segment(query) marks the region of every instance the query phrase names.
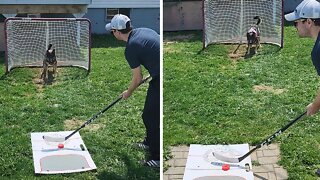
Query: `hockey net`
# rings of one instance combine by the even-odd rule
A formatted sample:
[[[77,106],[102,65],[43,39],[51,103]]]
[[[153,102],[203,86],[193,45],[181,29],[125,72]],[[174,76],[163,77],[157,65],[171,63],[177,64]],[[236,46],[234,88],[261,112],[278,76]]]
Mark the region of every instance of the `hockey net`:
[[[38,67],[42,66],[46,51],[49,44],[52,44],[56,52],[56,57],[58,66],[74,66],[81,67],[89,71],[90,70],[91,42],[91,29],[90,20],[83,18],[16,18],[9,18],[5,21],[6,55],[6,72],[9,72],[12,68],[19,67]]]
[[[283,4],[282,0],[204,0],[203,3],[204,17],[203,40],[203,44],[204,48],[213,43],[246,43],[246,34],[252,25],[256,24],[257,20],[253,18],[258,15],[262,21],[259,26],[261,43],[267,43],[279,45],[281,48],[283,45]]]

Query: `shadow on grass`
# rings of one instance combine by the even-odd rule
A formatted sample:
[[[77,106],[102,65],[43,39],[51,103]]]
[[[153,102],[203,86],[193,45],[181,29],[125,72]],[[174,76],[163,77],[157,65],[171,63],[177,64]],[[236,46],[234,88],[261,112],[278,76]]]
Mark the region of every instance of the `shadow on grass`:
[[[0,64],[2,67],[5,63],[5,52],[0,51]],[[0,77],[0,81],[1,80],[5,79],[6,76],[5,71],[4,74]]]
[[[0,51],[0,65],[4,65],[5,63],[5,52]],[[4,72],[5,73],[1,75],[0,80],[4,80],[7,76],[8,75]]]
[[[259,52],[259,49],[258,51],[259,55],[265,55],[273,53],[277,53],[281,51],[283,48],[279,47],[281,46],[270,44],[265,44],[264,46],[268,47],[266,48],[262,48],[262,51]]]
[[[45,84],[46,85],[52,85],[55,77],[54,76],[53,69],[52,71],[48,70],[48,75],[46,76],[48,76],[46,81]]]
[[[176,42],[202,42],[202,30],[197,30],[199,31],[180,31],[168,32],[164,32],[163,38],[163,42],[165,43]],[[227,52],[224,51],[226,50],[220,50],[219,46],[224,45],[228,45],[228,43],[225,44],[219,43],[215,44],[211,44],[206,47],[207,48],[202,48],[196,53],[199,55],[210,51],[210,53],[221,54],[221,55]],[[263,50],[259,52],[258,50],[258,55],[263,55],[273,53],[278,53],[282,48],[276,45],[265,44],[269,47],[267,48],[263,48]],[[293,26],[293,22],[284,21],[284,26]],[[245,60],[246,59],[253,57],[254,53],[253,54],[249,53],[251,54],[244,56]],[[207,49],[211,49],[212,47],[212,51]],[[214,47],[219,47],[217,48]]]
[[[159,168],[155,168],[145,167],[141,165],[138,164],[138,162],[135,162],[126,155],[122,153],[121,157],[127,168],[127,172],[126,175],[122,176],[118,175],[113,172],[104,171],[97,175],[97,179],[109,179],[116,180],[135,179],[146,179],[150,180],[154,179],[155,180],[160,178],[160,170]]]
[[[76,66],[72,67],[63,67],[59,68],[58,73],[57,71],[56,77],[61,76],[63,76],[62,80],[75,80],[87,78],[89,74],[90,76],[90,71],[88,71],[85,69],[81,67],[77,67]],[[61,72],[59,74],[59,71],[63,71]]]
[[[35,84],[51,85],[55,82],[70,81],[74,81],[82,79],[86,79],[90,74],[91,73],[83,68],[74,66],[75,67],[58,67],[58,69],[55,75],[53,74],[53,70],[50,68],[48,71],[48,77],[46,83],[43,83],[42,78],[40,78],[42,70],[42,68],[40,67],[16,67],[12,69],[11,69],[9,73],[5,73],[1,75],[0,80],[4,80],[8,78],[18,79],[21,81],[30,81],[30,76],[27,74],[34,74],[36,75],[31,75],[32,77],[32,81],[37,83]],[[25,78],[17,78],[23,76]]]
[[[253,57],[256,53],[253,51],[255,51],[252,47],[249,51],[251,52],[245,54],[244,57],[244,59],[249,59]]]
[[[199,50],[196,54],[196,56],[201,55],[207,55],[211,56],[212,53],[215,56],[225,57],[234,60],[241,60],[242,58],[246,60],[250,59],[256,56],[261,56],[271,54],[276,54],[280,52],[282,48],[280,46],[272,44],[266,44],[264,43],[262,47],[258,48],[257,52],[256,54],[255,49],[253,46],[249,51],[249,53],[246,52],[247,46],[246,44],[237,45],[235,44],[212,44],[207,47],[204,49]]]
[[[254,48],[252,48],[250,49],[250,53],[248,53],[244,55],[244,59],[249,59],[257,55],[259,56],[263,56],[264,55],[277,53],[283,49],[279,46],[270,44],[264,44],[265,48],[258,48],[257,52],[256,54]]]
[[[200,49],[196,54],[199,55],[207,55],[205,54],[209,55],[214,54],[216,56],[220,56],[227,57],[228,55],[228,46],[225,45],[227,44],[211,44],[209,45],[205,48]]]
[[[7,74],[3,74],[0,78],[0,80],[5,80],[7,76]]]
[[[0,64],[4,64],[5,58],[5,52],[0,51]]]

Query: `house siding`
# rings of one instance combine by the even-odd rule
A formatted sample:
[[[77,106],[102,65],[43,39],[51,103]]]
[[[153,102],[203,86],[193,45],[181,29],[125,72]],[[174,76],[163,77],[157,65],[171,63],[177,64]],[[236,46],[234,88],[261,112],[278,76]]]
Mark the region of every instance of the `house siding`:
[[[199,30],[203,28],[202,7],[202,1],[184,1],[182,2],[166,2],[164,3],[163,14],[163,30],[166,31],[193,30]]]
[[[151,8],[146,9],[134,8],[136,9],[132,9],[131,12],[130,18],[132,22],[133,27],[136,28],[141,27],[145,27],[150,28],[154,30],[158,33],[160,33],[160,10],[156,8],[151,9]]]
[[[160,0],[116,0],[118,1],[112,0],[92,0],[92,2],[89,6],[88,8],[106,8],[110,7],[115,8],[160,8]]]
[[[203,10],[202,7],[202,1],[179,1],[175,2],[164,2],[163,5],[163,30],[166,31],[192,30],[200,30],[204,27],[202,27],[203,22],[202,15]],[[294,11],[297,6],[303,1],[301,0],[284,0],[284,5],[283,10],[285,14],[289,13]]]
[[[154,30],[160,34],[160,0],[116,0],[118,1],[110,0],[92,0],[92,4],[88,5],[88,11],[84,17],[90,19],[92,24],[92,32],[96,34],[102,34],[106,33],[105,28],[105,24],[108,23],[106,19],[106,8],[130,8],[130,17],[132,24],[135,28],[144,27],[150,28]]]
[[[84,18],[88,18],[90,20],[91,24],[91,29],[92,33],[97,34],[102,34],[106,33],[105,26],[107,22],[106,22],[105,18],[106,10],[101,8],[100,9],[96,8],[94,9],[88,9],[87,13],[84,16]]]
[[[38,4],[48,5],[51,4],[57,5],[62,4],[85,4],[91,4],[91,0],[65,0],[61,1],[53,0],[1,0],[0,3],[1,4],[14,5],[31,4],[35,5]]]
[[[132,24],[134,28],[145,27],[150,28],[154,30],[158,33],[160,33],[160,9],[158,8],[142,8],[144,9],[136,8],[132,8],[130,12],[130,18],[132,22]],[[90,19],[92,27],[92,33],[97,34],[103,34],[107,33],[105,29],[105,25],[111,21],[106,21],[106,8],[89,8],[87,14],[86,13],[84,17]]]

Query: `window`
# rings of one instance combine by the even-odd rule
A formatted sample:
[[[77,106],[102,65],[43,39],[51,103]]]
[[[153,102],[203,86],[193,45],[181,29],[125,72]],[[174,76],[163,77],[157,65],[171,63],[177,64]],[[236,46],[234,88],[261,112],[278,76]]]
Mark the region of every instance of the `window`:
[[[106,11],[106,19],[107,21],[111,21],[112,18],[117,14],[123,14],[129,17],[130,19],[130,9],[128,8],[107,8]]]
[[[42,16],[39,14],[27,14],[27,17],[30,18],[40,18]]]
[[[4,22],[6,18],[6,17],[1,14],[0,15],[0,22]]]

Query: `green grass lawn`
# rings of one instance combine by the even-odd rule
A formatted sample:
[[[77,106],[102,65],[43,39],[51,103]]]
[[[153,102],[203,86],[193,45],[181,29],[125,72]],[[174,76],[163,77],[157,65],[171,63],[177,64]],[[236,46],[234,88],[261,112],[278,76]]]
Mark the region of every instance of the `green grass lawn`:
[[[0,162],[0,179],[119,179],[159,179],[160,175],[159,169],[152,169],[139,165],[138,161],[145,158],[145,153],[132,147],[132,143],[144,140],[145,130],[141,117],[146,92],[147,84],[143,85],[127,100],[121,101],[85,128],[81,130],[80,134],[92,157],[97,167],[97,171],[59,175],[51,175],[35,176],[32,155],[30,133],[55,131],[74,130],[91,117],[113,101],[126,89],[131,80],[131,71],[124,57],[124,43],[117,41],[111,36],[93,36],[92,53],[92,69],[88,76],[85,70],[78,68],[58,68],[58,75],[50,85],[37,84],[41,69],[37,68],[16,68],[7,75],[1,77],[0,82],[0,147],[1,151]],[[0,54],[0,74],[4,75],[4,54]]]
[[[305,111],[307,105],[312,102],[319,87],[319,78],[312,64],[310,54],[315,41],[308,39],[299,39],[295,29],[291,26],[285,27],[284,48],[280,50],[277,46],[263,44],[262,48],[258,50],[258,54],[246,59],[242,57],[231,58],[229,53],[237,48],[231,45],[211,45],[202,52],[202,32],[164,33],[164,49],[163,72],[164,76],[163,87],[163,111],[164,115],[163,122],[164,156],[166,160],[170,158],[169,146],[173,146],[181,144],[226,144],[247,143],[254,145],[260,142],[300,114]],[[304,118],[289,129],[275,140],[281,145],[281,158],[280,165],[287,169],[290,179],[294,180],[317,179],[314,172],[320,167],[320,136],[319,115]],[[239,53],[245,54],[243,46]]]

